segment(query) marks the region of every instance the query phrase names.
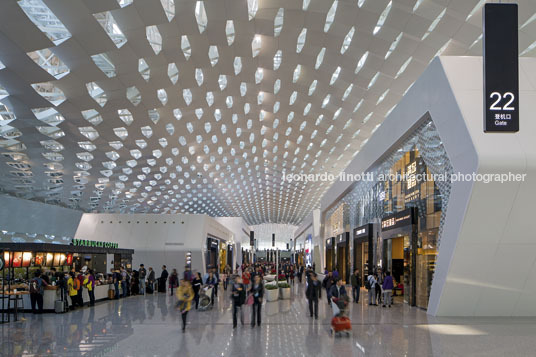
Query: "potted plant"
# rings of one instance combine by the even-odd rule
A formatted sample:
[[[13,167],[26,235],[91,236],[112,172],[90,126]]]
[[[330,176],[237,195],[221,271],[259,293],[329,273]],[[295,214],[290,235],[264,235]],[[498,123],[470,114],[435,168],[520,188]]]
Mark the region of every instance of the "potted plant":
[[[278,300],[279,294],[279,290],[277,285],[273,284],[267,284],[269,285],[265,285],[266,293],[266,301],[269,302]]]
[[[278,285],[281,299],[290,299],[291,295],[291,288],[289,284],[285,282],[283,283],[279,283]]]

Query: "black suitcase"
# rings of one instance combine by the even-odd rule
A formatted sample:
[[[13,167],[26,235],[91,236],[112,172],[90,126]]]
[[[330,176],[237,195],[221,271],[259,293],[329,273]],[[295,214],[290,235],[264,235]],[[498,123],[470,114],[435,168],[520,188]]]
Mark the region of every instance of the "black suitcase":
[[[153,284],[148,284],[146,287],[146,293],[149,294],[153,294],[153,289],[151,285]]]

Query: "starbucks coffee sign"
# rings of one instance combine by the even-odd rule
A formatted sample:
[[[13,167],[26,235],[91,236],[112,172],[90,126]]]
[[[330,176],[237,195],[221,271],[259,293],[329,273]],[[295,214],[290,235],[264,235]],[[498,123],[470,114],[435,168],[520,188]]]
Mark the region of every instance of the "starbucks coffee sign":
[[[118,248],[118,243],[108,242],[96,241],[80,239],[73,239],[72,242],[74,246],[87,247],[108,248]]]

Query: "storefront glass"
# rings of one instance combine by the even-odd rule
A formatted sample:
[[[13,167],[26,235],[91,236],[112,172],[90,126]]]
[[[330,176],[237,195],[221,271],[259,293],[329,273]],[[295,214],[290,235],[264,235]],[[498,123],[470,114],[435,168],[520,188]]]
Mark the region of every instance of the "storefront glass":
[[[399,146],[395,148],[388,156],[371,170],[373,180],[366,180],[355,183],[352,189],[335,205],[324,214],[325,225],[332,223],[332,216],[338,214],[342,205],[347,205],[349,213],[349,222],[351,229],[370,223],[378,225],[383,217],[403,211],[410,207],[417,207],[417,235],[415,267],[411,266],[412,257],[411,236],[401,237],[403,241],[397,242],[384,241],[380,234],[373,236],[374,250],[374,260],[370,265],[376,267],[381,266],[399,275],[405,286],[404,294],[410,293],[410,272],[413,268],[416,276],[415,293],[416,305],[423,308],[427,307],[443,224],[450,193],[450,176],[453,170],[440,138],[432,121],[428,118]],[[398,249],[401,244],[404,250]]]

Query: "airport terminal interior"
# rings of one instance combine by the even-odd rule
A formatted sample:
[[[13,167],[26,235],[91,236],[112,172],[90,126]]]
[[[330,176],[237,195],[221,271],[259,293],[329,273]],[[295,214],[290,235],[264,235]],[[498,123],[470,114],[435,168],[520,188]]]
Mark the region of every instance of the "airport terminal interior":
[[[0,2],[0,356],[530,356],[536,351],[536,243],[532,203],[536,200],[536,121],[536,0],[4,0]]]

